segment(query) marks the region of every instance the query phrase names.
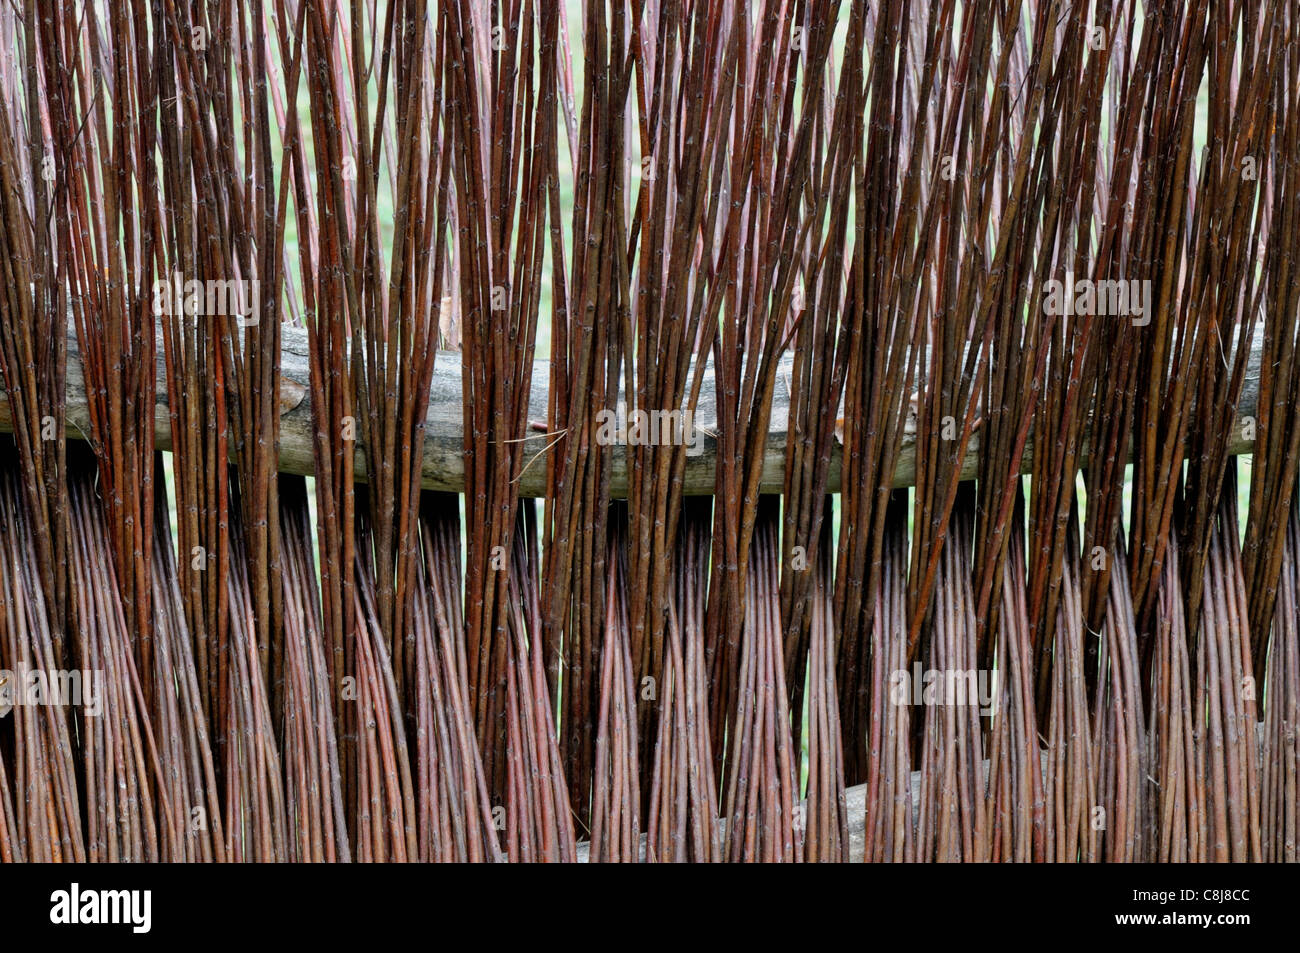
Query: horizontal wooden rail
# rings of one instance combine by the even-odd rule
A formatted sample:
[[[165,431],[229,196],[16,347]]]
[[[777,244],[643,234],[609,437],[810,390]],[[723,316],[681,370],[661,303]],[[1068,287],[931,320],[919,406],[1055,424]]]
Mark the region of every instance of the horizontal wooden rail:
[[[862,784],[845,789],[845,802],[849,844],[849,862],[862,862],[865,848],[865,827],[866,785]],[[915,825],[919,814],[920,792],[920,772],[912,772],[912,817]],[[589,841],[579,841],[577,845],[577,862],[582,863],[590,862],[591,847]],[[643,862],[646,858],[647,837],[643,833],[640,837],[639,857]],[[725,819],[718,818],[720,837],[725,829]]]
[[[421,484],[428,489],[464,491],[464,468],[460,353],[440,351],[436,359],[426,420]],[[306,330],[287,325],[282,328],[280,447],[280,471],[311,476],[314,464]],[[707,369],[693,424],[702,432],[703,452],[687,458],[683,491],[694,496],[713,493],[717,445],[715,439],[717,419],[712,369]],[[781,492],[787,437],[792,358],[787,353],[780,364],[762,470],[762,492]],[[80,359],[74,334],[70,329],[67,374],[66,428],[69,438],[81,438],[91,430]],[[1258,395],[1262,335],[1257,333],[1230,446],[1231,453],[1249,453],[1252,445],[1243,438],[1242,418],[1254,416]],[[159,449],[171,450],[171,426],[162,356],[159,352],[157,370],[156,440]],[[528,418],[539,423],[546,422],[549,360],[535,360]],[[892,484],[897,487],[915,484],[916,433],[906,431]],[[521,495],[535,497],[545,495],[545,460],[539,459],[526,469],[520,481]],[[616,498],[626,496],[627,478],[624,447],[615,447],[611,492]],[[974,479],[978,466],[978,434],[963,461],[963,475]],[[839,490],[841,450],[838,446],[833,451],[828,485],[831,492]],[[528,445],[540,453],[554,439],[535,431],[528,434]],[[7,400],[0,391],[0,431],[12,431]],[[365,481],[364,454],[355,455],[357,480]],[[1032,459],[1032,438],[1023,463],[1026,471]]]

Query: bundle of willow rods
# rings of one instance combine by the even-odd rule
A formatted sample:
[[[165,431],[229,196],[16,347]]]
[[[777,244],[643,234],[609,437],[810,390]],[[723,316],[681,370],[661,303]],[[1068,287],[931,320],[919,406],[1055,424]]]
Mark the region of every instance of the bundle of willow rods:
[[[17,0],[0,13],[0,648],[0,859],[7,861],[1297,861],[1300,812],[1300,8],[1298,0],[499,0]],[[428,490],[426,440],[435,368],[459,367],[458,492]],[[311,421],[290,467],[281,418],[299,406]],[[687,493],[686,468],[705,461],[712,493]],[[305,367],[286,375],[287,338],[305,338]]]

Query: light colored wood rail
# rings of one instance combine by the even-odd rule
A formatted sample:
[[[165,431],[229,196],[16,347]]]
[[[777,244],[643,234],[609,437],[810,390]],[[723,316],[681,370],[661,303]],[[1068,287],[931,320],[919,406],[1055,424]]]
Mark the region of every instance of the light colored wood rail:
[[[439,352],[436,359],[426,420],[421,484],[428,489],[462,491],[465,483],[461,390],[461,358],[457,352]],[[306,330],[286,325],[282,330],[280,446],[280,471],[310,476],[314,467]],[[683,491],[694,496],[713,493],[717,442],[708,434],[716,432],[717,417],[711,368],[707,368],[694,423],[703,433],[703,453],[687,457]],[[762,471],[762,492],[781,492],[788,425],[791,358],[787,353],[780,365]],[[76,338],[70,329],[67,374],[66,430],[69,438],[80,438],[91,429]],[[1243,439],[1242,418],[1254,416],[1258,393],[1262,334],[1256,335],[1229,452],[1249,453],[1252,445]],[[156,435],[159,449],[171,450],[171,421],[166,399],[165,374],[160,353],[157,368]],[[534,365],[529,418],[540,423],[546,422],[549,361],[537,360]],[[915,483],[916,434],[905,433],[892,485],[899,487]],[[540,459],[527,468],[519,482],[522,496],[538,497],[545,493],[545,467]],[[627,495],[626,461],[623,447],[615,448],[611,492],[616,498]],[[963,465],[963,473],[971,479],[977,474],[978,438],[976,434]],[[830,492],[838,491],[840,480],[840,449],[834,448],[829,479]],[[0,390],[0,431],[12,431],[8,404]],[[535,430],[528,435],[528,445],[540,453],[552,440]],[[357,480],[365,480],[363,452],[356,454]],[[1032,436],[1024,458],[1026,470],[1033,453]]]

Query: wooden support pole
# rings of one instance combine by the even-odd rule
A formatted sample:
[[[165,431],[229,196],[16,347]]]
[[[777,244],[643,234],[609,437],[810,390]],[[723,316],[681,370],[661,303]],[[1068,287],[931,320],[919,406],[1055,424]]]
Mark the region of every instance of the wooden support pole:
[[[423,488],[463,492],[464,470],[460,354],[455,352],[438,352],[426,420],[422,475]],[[282,330],[279,470],[311,476],[314,464],[306,329],[285,325]],[[714,489],[717,417],[712,370],[707,369],[693,424],[701,433],[702,452],[687,457],[683,491],[689,495],[709,495]],[[788,421],[792,359],[787,353],[780,365],[762,471],[761,492],[782,492]],[[91,430],[82,370],[74,332],[70,328],[68,341],[66,426],[68,438],[83,438]],[[1262,333],[1256,334],[1229,450],[1232,454],[1251,453],[1251,443],[1242,439],[1242,418],[1254,417],[1258,396]],[[171,450],[171,423],[166,393],[164,364],[159,352],[156,373],[156,429],[158,449]],[[549,360],[536,360],[529,409],[529,420],[546,425]],[[892,483],[896,488],[915,484],[916,433],[906,432]],[[545,460],[539,457],[526,469],[520,481],[521,496],[538,497],[545,493]],[[623,448],[615,448],[611,489],[614,498],[627,495],[626,457]],[[976,434],[963,465],[963,476],[972,479],[977,475],[978,438]],[[527,434],[528,445],[538,454],[555,439],[535,428]],[[840,448],[834,448],[828,490],[837,492],[840,480]],[[8,402],[0,390],[0,432],[12,431]],[[357,480],[365,481],[365,453],[355,454]],[[1027,471],[1033,452],[1032,435],[1023,464]],[[560,442],[549,452],[559,452]]]

